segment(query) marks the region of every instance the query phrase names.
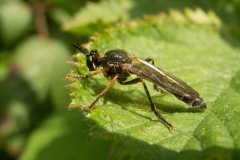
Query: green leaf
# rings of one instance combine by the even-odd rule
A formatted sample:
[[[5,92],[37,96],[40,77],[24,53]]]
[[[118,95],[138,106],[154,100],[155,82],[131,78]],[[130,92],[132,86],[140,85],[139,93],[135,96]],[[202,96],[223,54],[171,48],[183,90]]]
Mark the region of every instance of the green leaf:
[[[22,43],[17,49],[16,54],[17,54],[16,59],[18,65],[21,71],[23,79],[30,83],[30,87],[36,94],[37,100],[40,102],[46,100],[47,96],[50,95],[55,105],[58,109],[66,109],[67,104],[66,103],[68,100],[67,95],[67,91],[65,85],[64,77],[69,67],[66,62],[69,56],[69,51],[65,45],[61,42],[57,40],[48,40],[37,37],[32,37]]]
[[[151,83],[146,82],[156,107],[163,116],[177,128],[170,133],[168,128],[158,121],[154,114],[151,112],[148,101],[141,83],[124,87],[116,82],[107,93],[96,105],[91,114],[89,119],[96,123],[91,134],[96,135],[111,133],[110,137],[114,139],[115,146],[111,152],[112,156],[118,159],[218,159],[236,159],[240,157],[240,140],[239,117],[240,113],[239,86],[240,54],[238,49],[231,46],[232,42],[223,40],[214,26],[205,19],[201,25],[196,25],[192,18],[189,19],[189,11],[188,16],[184,16],[185,21],[175,21],[175,17],[162,15],[148,18],[144,20],[133,21],[125,24],[119,24],[118,28],[109,29],[106,34],[96,37],[94,42],[87,44],[90,49],[96,48],[103,53],[111,49],[120,48],[125,50],[134,55],[144,59],[150,57],[154,58],[155,65],[165,70],[186,82],[201,94],[208,107],[204,112],[197,111],[178,100],[170,94],[162,95],[154,90]],[[101,75],[97,75],[87,79],[77,80],[71,79],[74,81],[71,86],[75,89],[72,94],[74,96],[71,105],[73,107],[81,107],[81,105],[92,103],[96,96],[108,85],[109,81]],[[85,69],[81,68],[71,71],[71,73],[86,74],[90,72]],[[81,62],[84,56],[80,54],[76,58]],[[197,11],[196,18],[204,12]],[[204,13],[204,18],[212,19],[205,14]]]
[[[67,160],[79,159],[83,160],[88,159],[105,159],[110,149],[109,145],[111,141],[100,138],[94,139],[94,143],[88,143],[87,136],[89,128],[88,124],[83,121],[83,117],[76,112],[74,113],[73,111],[68,113],[51,115],[51,117],[47,118],[45,122],[41,124],[37,130],[33,133],[32,133],[28,143],[27,143],[25,151],[21,156],[20,160],[32,159],[36,160],[49,159]]]
[[[81,31],[80,34],[86,34],[86,30],[89,34],[90,30],[95,32],[104,30],[103,26],[107,27],[114,23],[115,23],[122,19],[127,19],[129,20],[150,15],[158,14],[162,12],[166,12],[173,8],[177,8],[180,10],[184,10],[188,7],[195,7],[197,6],[202,7],[208,10],[212,5],[209,1],[204,1],[194,2],[190,0],[178,1],[153,1],[152,0],[150,4],[149,1],[143,0],[133,1],[135,0],[126,1],[118,0],[112,1],[108,0],[104,0],[97,3],[91,2],[87,3],[85,7],[80,9],[71,19],[63,24],[62,28],[67,31],[74,31],[76,32]]]
[[[13,43],[26,33],[29,28],[27,27],[31,26],[32,16],[32,14],[30,8],[25,3],[16,1],[7,1],[9,2],[4,2],[0,7],[0,17],[1,25],[0,32],[2,41],[8,45]]]
[[[116,1],[118,2],[112,1],[102,1],[99,6],[99,3],[88,3],[87,7],[84,8],[75,14],[74,18],[63,24],[63,29],[66,30],[70,30],[77,27],[87,25],[93,23],[94,23],[95,29],[98,25],[95,23],[99,20],[101,20],[103,22],[107,23],[116,21],[120,16],[123,17],[128,17],[126,10],[128,8],[132,5],[132,2],[130,1]]]

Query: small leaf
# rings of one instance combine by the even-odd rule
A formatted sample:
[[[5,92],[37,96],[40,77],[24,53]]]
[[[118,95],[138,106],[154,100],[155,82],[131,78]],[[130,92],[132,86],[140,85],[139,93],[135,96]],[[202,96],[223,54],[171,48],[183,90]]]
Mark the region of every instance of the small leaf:
[[[64,109],[66,105],[67,99],[67,91],[64,84],[65,84],[64,77],[69,67],[66,62],[69,54],[69,50],[60,42],[56,40],[47,40],[36,37],[32,37],[27,40],[20,45],[17,50],[17,56],[16,60],[22,72],[23,79],[27,80],[30,84],[32,89],[36,92],[37,98],[40,101],[45,100],[48,92],[50,91],[50,96],[52,96],[54,102],[58,108]],[[64,72],[65,69],[65,73]]]
[[[99,6],[99,3],[91,3],[91,2],[84,8],[75,15],[74,18],[65,23],[64,22],[63,29],[65,30],[69,30],[71,29],[89,24],[90,24],[99,20],[106,23],[107,22],[113,22],[117,20],[118,18],[123,17],[129,17],[125,14],[127,14],[126,9],[130,7],[132,2],[130,1],[106,1],[102,1]]]
[[[83,117],[77,113],[70,112],[67,114],[55,114],[50,117],[43,123],[40,126],[35,132],[31,134],[31,138],[29,140],[26,146],[25,152],[21,156],[20,160],[33,159],[37,160],[48,159],[54,159],[63,160],[70,159],[68,160],[75,159],[106,159],[108,152],[110,149],[109,144],[109,140],[101,139],[98,138],[93,141],[88,142],[87,138],[87,134],[89,129],[88,125],[83,121]]]
[[[18,40],[20,36],[25,35],[23,34],[27,32],[29,26],[31,25],[32,15],[30,8],[24,3],[16,1],[14,1],[8,2],[10,1],[3,3],[0,7],[1,31],[0,29],[1,36],[1,40],[2,39],[4,40],[2,41],[8,45],[13,43],[17,40]]]

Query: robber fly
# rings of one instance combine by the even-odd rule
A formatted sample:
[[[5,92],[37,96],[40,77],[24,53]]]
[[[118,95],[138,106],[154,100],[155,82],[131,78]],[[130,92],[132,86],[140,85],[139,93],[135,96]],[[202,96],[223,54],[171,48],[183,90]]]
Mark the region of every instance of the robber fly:
[[[167,92],[171,93],[180,100],[193,107],[203,109],[207,108],[206,104],[196,91],[183,81],[161,69],[155,66],[152,58],[148,58],[144,60],[140,58],[134,56],[121,49],[117,49],[106,52],[104,56],[100,56],[98,50],[94,49],[89,52],[87,49],[79,45],[78,40],[76,45],[72,44],[73,46],[86,56],[86,64],[90,71],[94,71],[93,73],[86,75],[67,75],[75,78],[87,78],[95,75],[101,73],[106,77],[110,77],[111,79],[110,83],[106,87],[97,97],[91,104],[83,106],[90,110],[98,101],[108,90],[116,80],[122,85],[128,85],[138,83],[142,83],[149,101],[151,109],[158,118],[166,125],[172,129],[175,127],[165,119],[157,110],[153,102],[147,87],[144,81],[145,79],[153,83],[155,89],[159,91],[163,90]],[[133,74],[138,76],[137,78],[127,81],[127,78]]]

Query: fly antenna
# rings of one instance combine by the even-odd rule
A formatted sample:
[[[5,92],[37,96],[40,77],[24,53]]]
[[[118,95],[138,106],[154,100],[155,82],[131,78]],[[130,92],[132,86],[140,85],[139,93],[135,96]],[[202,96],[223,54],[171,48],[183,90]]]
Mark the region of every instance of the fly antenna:
[[[88,55],[89,53],[87,49],[80,45],[78,40],[76,36],[75,38],[76,42],[76,46],[75,44],[70,44],[77,49],[85,55]]]

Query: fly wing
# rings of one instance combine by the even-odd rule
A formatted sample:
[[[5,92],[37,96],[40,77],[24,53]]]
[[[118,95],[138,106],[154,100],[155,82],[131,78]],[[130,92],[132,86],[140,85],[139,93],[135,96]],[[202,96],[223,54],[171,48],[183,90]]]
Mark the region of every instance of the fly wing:
[[[126,64],[123,64],[123,67],[128,70],[131,74],[135,74],[140,77],[149,81],[161,87],[167,91],[179,95],[190,98],[199,97],[199,94],[186,83],[183,81],[174,76],[159,68],[153,65],[148,62],[141,59],[132,55],[129,55],[132,59],[133,60],[131,64],[130,63]]]

